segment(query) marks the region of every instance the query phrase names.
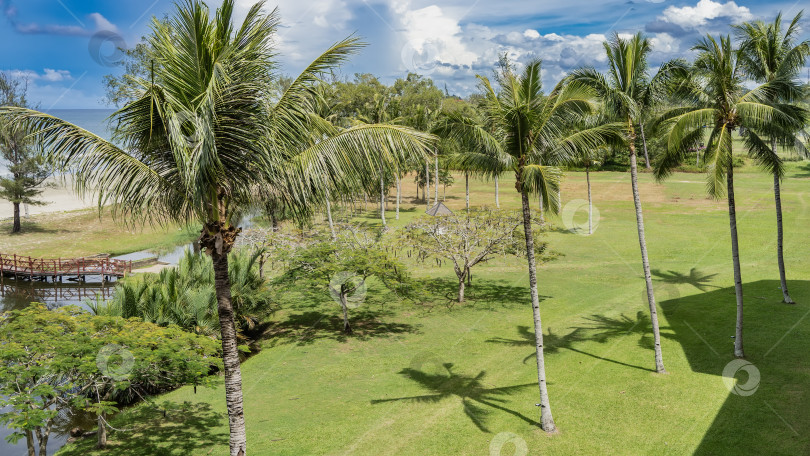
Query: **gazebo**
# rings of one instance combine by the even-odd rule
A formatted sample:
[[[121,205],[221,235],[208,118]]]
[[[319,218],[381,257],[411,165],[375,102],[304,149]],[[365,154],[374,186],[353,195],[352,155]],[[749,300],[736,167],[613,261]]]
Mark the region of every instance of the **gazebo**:
[[[432,216],[440,216],[453,215],[453,212],[448,208],[441,202],[437,202],[435,205],[426,211],[426,214]]]

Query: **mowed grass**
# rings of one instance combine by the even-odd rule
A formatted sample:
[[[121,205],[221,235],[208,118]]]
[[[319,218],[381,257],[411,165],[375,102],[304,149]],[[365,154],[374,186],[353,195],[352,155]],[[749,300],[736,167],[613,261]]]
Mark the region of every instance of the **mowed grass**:
[[[570,233],[557,217],[549,217],[555,228],[546,235],[552,249],[564,255],[540,267],[538,277],[547,354],[546,363],[552,409],[560,432],[550,436],[538,429],[538,395],[532,337],[532,319],[525,262],[515,258],[498,259],[474,269],[468,304],[451,306],[439,296],[430,306],[400,301],[372,286],[363,305],[352,312],[356,335],[344,338],[339,333],[338,306],[325,296],[318,304],[304,298],[274,316],[273,336],[242,367],[249,449],[253,455],[458,455],[511,454],[524,443],[531,455],[627,454],[807,454],[810,450],[810,396],[807,389],[810,334],[810,274],[806,258],[806,240],[810,231],[810,165],[790,162],[783,192],[786,261],[791,293],[798,305],[781,305],[776,258],[772,178],[750,167],[736,174],[739,232],[746,305],[745,351],[760,375],[759,387],[750,397],[730,393],[721,374],[732,358],[735,311],[726,203],[707,199],[703,174],[677,174],[664,184],[657,184],[648,173],[641,176],[641,191],[668,375],[655,374],[650,330],[628,173],[592,173],[594,203],[601,217],[592,237]],[[97,451],[91,438],[64,449],[61,455],[227,455],[228,451],[224,391],[220,383],[215,388],[183,388],[121,413],[111,424],[126,431],[111,433],[111,449]],[[452,295],[454,278],[450,268],[410,263],[414,275]],[[586,198],[584,173],[568,173],[561,193],[565,202]],[[492,182],[472,181],[472,204],[494,206]],[[448,190],[447,205],[456,211],[464,207],[464,178],[456,175],[456,184]],[[511,176],[502,176],[500,196],[502,207],[519,207]],[[399,221],[388,211],[389,224],[397,226],[425,211],[421,204],[403,212]],[[404,191],[408,204],[415,191],[408,179]],[[377,223],[370,204],[365,222]],[[737,377],[742,385],[749,380],[743,372]],[[573,220],[586,221],[584,209]]]
[[[108,212],[99,216],[97,210],[78,210],[69,212],[34,215],[22,220],[22,232],[11,235],[12,220],[0,221],[0,253],[51,258],[61,257],[66,258],[103,254],[115,255],[150,249],[160,249],[172,247],[189,241],[198,235],[197,229],[183,228],[173,224],[168,226],[128,226],[119,221],[115,221]]]

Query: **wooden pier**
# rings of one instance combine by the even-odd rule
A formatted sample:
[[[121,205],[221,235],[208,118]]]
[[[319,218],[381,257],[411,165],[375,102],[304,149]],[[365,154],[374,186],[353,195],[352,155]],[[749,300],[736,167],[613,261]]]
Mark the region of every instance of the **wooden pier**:
[[[52,259],[27,257],[0,253],[0,280],[7,275],[19,279],[38,280],[47,281],[50,277],[52,282],[61,282],[63,278],[84,282],[87,276],[100,276],[105,283],[111,277],[119,278],[124,276],[132,271],[132,262],[100,257],[66,259],[60,258]]]

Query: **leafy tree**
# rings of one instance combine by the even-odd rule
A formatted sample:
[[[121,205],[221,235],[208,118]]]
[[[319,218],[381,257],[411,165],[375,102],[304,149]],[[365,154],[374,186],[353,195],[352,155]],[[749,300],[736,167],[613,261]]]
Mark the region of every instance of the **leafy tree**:
[[[648,58],[652,48],[650,41],[639,32],[631,38],[625,39],[616,34],[611,41],[603,43],[608,61],[608,72],[606,76],[591,68],[586,68],[575,71],[571,76],[571,80],[590,86],[597,92],[603,103],[606,118],[616,121],[622,128],[621,142],[629,149],[631,181],[637,224],[637,228],[654,338],[656,372],[666,373],[663,361],[659,325],[647,249],[642,207],[639,193],[636,145],[637,138],[636,126],[642,124],[642,116],[652,97],[666,90],[672,78],[683,73],[683,64],[679,62],[666,63],[652,79],[649,74]]]
[[[418,251],[420,259],[434,258],[451,262],[458,280],[457,303],[465,302],[465,281],[469,281],[472,268],[497,256],[510,255],[526,256],[526,244],[520,229],[522,222],[520,214],[483,208],[470,211],[464,214],[432,217],[426,216],[409,223],[400,234],[402,243]],[[547,244],[536,238],[533,243],[537,256],[543,257]]]
[[[708,179],[707,190],[710,196],[718,198],[727,193],[737,312],[734,354],[738,357],[744,357],[743,340],[743,289],[740,267],[734,187],[734,154],[732,133],[740,129],[745,129],[744,141],[746,149],[765,169],[776,175],[782,175],[783,164],[762,134],[775,136],[778,142],[785,145],[795,143],[797,130],[806,122],[806,111],[794,105],[779,102],[788,98],[793,85],[786,75],[775,78],[751,90],[746,88],[742,63],[737,57],[741,54],[733,47],[730,36],[721,37],[719,42],[709,34],[692,48],[699,53],[687,78],[681,85],[689,89],[690,96],[684,100],[683,105],[672,109],[663,114],[659,122],[668,146],[657,164],[655,172],[657,178],[664,179],[681,163],[688,152],[704,140],[707,124],[709,137],[706,143],[705,159],[708,165]]]
[[[352,228],[343,230],[336,240],[320,240],[290,249],[284,257],[286,271],[274,280],[279,285],[303,285],[326,292],[341,306],[344,333],[352,334],[348,311],[351,306],[355,306],[364,298],[367,288],[366,281],[373,276],[388,289],[401,292],[408,292],[410,278],[404,265],[389,255],[384,247],[380,246],[380,239],[356,229]]]
[[[210,370],[222,368],[217,356],[217,343],[209,338],[187,333],[174,326],[163,328],[150,323],[113,317],[94,316],[76,307],[71,306],[50,310],[35,304],[25,309],[4,313],[0,319],[0,404],[5,409],[0,415],[0,422],[15,431],[7,439],[13,443],[25,437],[29,456],[45,456],[49,436],[60,413],[77,409],[96,413],[98,418],[98,441],[100,448],[106,445],[106,415],[117,410],[117,404],[110,399],[115,391],[148,387],[151,391],[161,391],[189,383],[206,384]]]
[[[250,8],[241,26],[233,25],[234,1],[226,0],[213,16],[200,0],[185,0],[166,24],[154,19],[148,41],[155,54],[155,78],[129,78],[137,97],[114,114],[114,142],[108,142],[72,124],[40,112],[18,108],[0,108],[0,117],[10,117],[37,133],[54,161],[62,170],[74,172],[78,193],[97,193],[99,204],[110,204],[115,215],[134,223],[149,221],[200,222],[203,226],[199,243],[213,260],[225,375],[225,389],[230,429],[230,455],[247,455],[239,358],[227,258],[239,234],[236,216],[263,205],[261,187],[275,187],[293,210],[305,210],[321,203],[328,187],[340,187],[342,181],[356,179],[368,173],[367,163],[403,163],[408,156],[424,156],[432,138],[407,128],[387,125],[363,125],[324,135],[325,131],[336,128],[315,113],[321,76],[338,66],[363,45],[355,37],[339,41],[309,65],[275,101],[266,96],[275,93],[273,69],[277,67],[274,37],[279,22],[276,11],[265,15],[262,2]]]
[[[13,220],[12,233],[21,232],[20,205],[41,205],[46,203],[36,198],[42,193],[43,183],[51,174],[40,153],[37,143],[27,136],[27,132],[19,126],[0,119],[0,157],[6,162],[10,177],[0,177],[0,198],[8,200],[13,206]],[[28,107],[27,94],[27,81],[14,78],[0,71],[0,106]]]
[[[794,85],[782,95],[789,97],[778,100],[773,99],[770,101],[791,102],[801,100],[801,88],[796,80],[810,53],[810,40],[797,43],[802,12],[799,12],[793,19],[787,29],[783,29],[781,12],[772,23],[767,24],[762,21],[750,22],[734,26],[738,37],[741,41],[740,47],[739,64],[749,77],[760,83],[772,82],[781,78],[785,83]],[[778,265],[783,296],[783,302],[790,304],[794,303],[789,294],[787,287],[783,248],[783,232],[780,181],[784,176],[778,173],[773,175],[774,181],[774,192],[777,221],[777,243]],[[779,133],[771,134],[764,132],[766,137],[770,137],[772,152],[777,155],[777,145]],[[793,144],[787,145],[792,148]]]
[[[539,194],[547,207],[558,207],[558,190],[561,173],[558,168],[537,162],[542,156],[560,157],[560,161],[570,160],[580,148],[597,146],[603,141],[607,126],[581,131],[576,129],[577,124],[586,116],[594,112],[596,105],[592,102],[594,95],[590,89],[578,83],[558,84],[547,96],[542,92],[539,60],[529,61],[521,75],[510,69],[505,72],[496,90],[487,78],[480,76],[486,99],[483,109],[492,125],[483,125],[475,119],[459,116],[450,117],[440,132],[452,140],[471,145],[469,153],[464,154],[460,164],[470,169],[489,170],[509,170],[515,173],[516,189],[521,196],[524,230],[536,343],[537,368],[540,397],[540,425],[546,432],[554,432],[556,428],[551,411],[546,381],[543,339],[537,284],[534,240],[529,199],[529,194]]]

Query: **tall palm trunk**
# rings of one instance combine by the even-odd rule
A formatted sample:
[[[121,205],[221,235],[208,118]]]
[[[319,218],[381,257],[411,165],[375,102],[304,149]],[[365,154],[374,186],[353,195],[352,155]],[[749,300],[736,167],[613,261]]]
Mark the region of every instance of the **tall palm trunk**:
[[[500,208],[499,199],[499,184],[498,177],[497,174],[494,178],[495,190],[495,200],[496,208]]]
[[[395,205],[396,205],[395,219],[399,221],[399,215],[401,199],[401,178],[399,174],[399,170],[397,166],[395,177],[396,177],[396,201]]]
[[[469,178],[469,174],[466,170],[465,173],[465,197],[466,209],[469,213],[470,205],[470,195]]]
[[[659,327],[657,315],[657,310],[652,281],[647,249],[642,209],[638,186],[638,175],[635,145],[635,136],[632,131],[632,126],[629,144],[630,152],[631,176],[632,190],[637,222],[637,227],[639,242],[640,246],[650,314],[654,338],[654,344],[656,372],[661,373],[666,373],[663,361]]]
[[[380,168],[380,211],[381,219],[383,227],[387,226],[385,215],[386,204],[385,191],[384,179],[382,171],[382,168]]]
[[[13,205],[13,222],[12,233],[17,233],[21,231],[20,212],[20,203],[16,202]]]
[[[589,235],[593,234],[592,221],[592,203],[591,186],[589,176],[589,172],[590,166],[585,166],[586,176],[587,189],[588,201],[588,231]]]
[[[211,251],[215,278],[215,285],[221,334],[224,369],[224,381],[230,432],[230,456],[246,456],[246,439],[245,422],[243,406],[242,382],[233,308],[231,301],[230,279],[228,273],[228,252],[219,253],[214,249]]]
[[[529,280],[534,324],[537,370],[540,398],[540,425],[543,430],[550,433],[556,431],[556,426],[552,415],[549,398],[546,379],[544,355],[543,335],[536,275],[535,255],[532,232],[529,199],[527,192],[521,189],[521,196],[524,228],[529,274]]]
[[[429,167],[429,163],[427,160],[425,164],[426,179],[426,183],[424,192],[426,204],[427,207],[430,208],[430,180]]]
[[[648,171],[651,170],[651,166],[648,153],[648,149],[647,145],[646,136],[644,131],[644,127],[643,123],[640,123],[640,132],[642,140],[646,168]]]
[[[784,262],[783,247],[783,231],[782,212],[781,197],[780,180],[778,175],[774,174],[774,192],[776,213],[777,225],[777,255],[781,286],[783,297],[783,302],[789,304],[796,304],[789,295],[786,279],[786,274]],[[773,153],[777,154],[777,148],[776,141],[772,139],[772,145]]]
[[[538,211],[539,219],[540,223],[545,223],[544,212],[544,205],[543,200],[542,193],[539,193],[538,200]]]
[[[434,196],[434,202],[438,203],[439,191],[439,172],[438,157],[437,153],[434,157],[435,172],[434,175],[434,189],[435,187]]]
[[[327,217],[332,239],[334,242],[336,239],[336,234],[333,221],[331,209],[330,196],[328,190],[326,192],[326,205]],[[274,229],[275,232],[275,226]]]
[[[730,225],[730,229],[732,248],[732,253],[737,311],[734,351],[734,355],[739,358],[743,358],[745,356],[743,348],[743,291],[740,266],[736,214],[736,208],[734,192],[733,173],[733,165],[729,167],[727,178],[728,206]]]

